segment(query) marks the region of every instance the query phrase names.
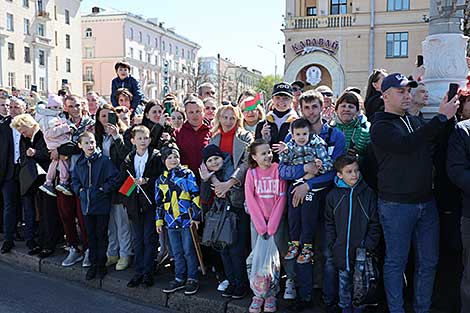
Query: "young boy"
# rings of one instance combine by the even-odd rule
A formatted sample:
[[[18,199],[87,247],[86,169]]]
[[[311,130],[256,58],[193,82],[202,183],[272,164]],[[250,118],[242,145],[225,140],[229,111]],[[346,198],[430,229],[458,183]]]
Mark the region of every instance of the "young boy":
[[[159,234],[163,231],[162,227],[166,225],[175,264],[175,280],[171,281],[168,287],[163,289],[163,293],[172,293],[178,290],[185,289],[185,294],[190,295],[194,294],[198,291],[199,287],[197,270],[198,266],[198,261],[192,239],[190,228],[191,224],[195,224],[197,228],[201,218],[201,213],[199,201],[199,189],[196,183],[196,178],[192,171],[181,166],[179,151],[176,146],[171,145],[162,148],[162,159],[167,169],[157,180],[155,184],[156,220],[156,227]]]
[[[150,134],[150,130],[144,126],[140,125],[135,127],[131,131],[131,141],[136,149],[129,153],[121,166],[121,181],[124,181],[131,174],[134,179],[135,184],[141,186],[134,189],[129,197],[124,197],[123,202],[126,207],[130,222],[134,240],[134,247],[135,257],[134,261],[135,275],[126,286],[133,288],[142,284],[146,287],[151,287],[154,283],[152,272],[155,255],[157,238],[154,225],[154,203],[155,181],[163,172],[163,167],[160,154],[158,150],[150,149],[149,146],[151,141]]]
[[[96,142],[94,134],[86,131],[79,136],[78,145],[83,152],[79,158],[72,172],[72,187],[75,194],[79,195],[82,212],[84,217],[88,240],[89,254],[91,265],[86,274],[86,279],[90,280],[96,277],[97,273],[100,279],[103,279],[107,272],[105,265],[107,259],[106,252],[108,244],[108,229],[109,215],[111,207],[111,199],[112,193],[118,185],[119,173],[109,158],[104,156],[100,151],[96,149]]]
[[[287,144],[283,152],[279,154],[280,162],[289,165],[295,165],[311,163],[315,163],[316,171],[312,173],[307,173],[300,179],[295,181],[290,190],[296,186],[315,176],[315,174],[329,172],[332,168],[332,159],[329,155],[327,150],[325,141],[319,136],[312,132],[310,121],[300,118],[291,123],[291,132],[292,138]],[[285,260],[292,260],[297,258],[297,263],[302,264],[313,262],[313,248],[312,244],[319,216],[320,207],[316,206],[312,206],[311,202],[307,201],[296,207],[293,206],[291,192],[289,192],[288,207],[288,220],[290,240]],[[300,253],[300,248],[301,242],[303,246]]]
[[[122,88],[127,88],[133,96],[131,104],[131,109],[134,110],[140,105],[142,100],[144,97],[140,84],[130,73],[131,69],[130,64],[126,62],[117,62],[115,65],[115,69],[117,77],[112,80],[112,92],[110,97],[113,106],[115,107],[119,106],[118,102],[116,98],[116,93],[117,89]]]
[[[354,264],[356,257],[356,248],[363,247],[370,251],[376,250],[380,237],[380,229],[377,211],[377,197],[361,178],[357,157],[345,155],[338,158],[334,164],[337,174],[334,187],[327,196],[325,210],[326,242],[333,255],[334,262],[339,271],[339,305],[345,313],[358,313],[363,311],[359,308],[353,308],[352,301]]]

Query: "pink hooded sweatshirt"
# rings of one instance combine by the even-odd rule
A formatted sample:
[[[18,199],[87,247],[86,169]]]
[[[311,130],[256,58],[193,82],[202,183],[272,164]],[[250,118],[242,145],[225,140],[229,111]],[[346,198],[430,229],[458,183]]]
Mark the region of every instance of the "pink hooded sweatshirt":
[[[247,171],[245,183],[245,194],[246,204],[249,214],[258,234],[262,235],[266,233],[271,236],[276,233],[285,209],[286,203],[286,192],[287,186],[286,181],[279,178],[278,164],[274,162],[269,169],[262,169],[258,167]]]

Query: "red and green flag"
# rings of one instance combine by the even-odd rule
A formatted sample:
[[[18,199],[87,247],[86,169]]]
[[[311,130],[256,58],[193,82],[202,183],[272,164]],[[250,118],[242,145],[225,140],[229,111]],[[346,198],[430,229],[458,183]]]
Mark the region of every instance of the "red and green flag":
[[[259,93],[251,100],[249,100],[245,102],[245,106],[244,111],[251,111],[257,109],[258,104],[259,105],[262,105],[262,97],[261,93]]]
[[[125,181],[121,187],[120,186],[119,193],[120,193],[128,197],[129,197],[137,185],[135,184],[134,180],[130,175]]]

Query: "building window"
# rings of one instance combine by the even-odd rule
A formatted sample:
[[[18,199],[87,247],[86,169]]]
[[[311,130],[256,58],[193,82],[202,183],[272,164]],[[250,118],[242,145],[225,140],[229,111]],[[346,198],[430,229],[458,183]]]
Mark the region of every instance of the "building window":
[[[182,58],[184,58],[185,54],[184,53],[184,48],[180,49],[182,50],[181,53]]]
[[[37,3],[37,8],[38,12],[43,12],[44,10],[43,2],[42,0],[38,0]]]
[[[37,34],[40,36],[45,37],[45,25],[41,23],[38,23]]]
[[[409,0],[387,0],[387,10],[390,11],[396,11],[409,10]]]
[[[179,55],[179,47],[177,46],[175,46],[175,52],[177,58]]]
[[[24,77],[24,85],[25,89],[30,89],[31,87],[31,75],[26,74]]]
[[[55,46],[58,46],[58,33],[56,30],[54,33],[55,37],[54,35],[55,42]]]
[[[313,7],[307,7],[307,16],[317,16],[317,7],[315,6]]]
[[[8,72],[8,86],[10,87],[14,87],[16,85],[15,80],[15,73],[13,72]]]
[[[14,30],[14,19],[13,14],[7,13],[7,30],[13,32]]]
[[[30,23],[29,19],[25,18],[24,19],[24,34],[26,35],[30,35]]]
[[[44,66],[45,66],[45,54],[44,50],[38,50],[39,64],[39,65]]]
[[[158,61],[158,57],[159,56],[155,55],[155,65],[158,66],[159,62]]]
[[[169,53],[172,54],[172,45],[170,42],[169,47]]]
[[[139,60],[142,61],[143,54],[141,50],[139,50]]]
[[[59,71],[59,59],[57,55],[55,58],[55,70],[58,71]]]
[[[345,14],[347,13],[347,0],[331,0],[331,13],[332,15]]]
[[[66,61],[66,72],[69,73],[71,72],[71,60],[67,58]]]
[[[54,5],[54,19],[57,20],[57,7],[58,6]]]
[[[71,42],[70,35],[66,34],[65,36],[66,48],[69,49],[71,48]]]
[[[44,77],[40,77],[39,80],[39,90],[41,91],[45,91],[46,87],[45,86],[45,79]]]
[[[93,48],[91,47],[86,47],[85,50],[85,58],[93,58]]]
[[[147,36],[147,45],[150,46],[151,42],[150,35],[147,34],[146,38]]]
[[[151,64],[151,55],[147,53],[146,57],[147,55],[147,63]]]
[[[393,58],[408,57],[408,32],[402,32],[400,33],[386,33],[386,58]]]
[[[31,63],[30,48],[31,47],[24,47],[24,62],[27,63]]]
[[[142,34],[142,33],[143,32],[139,31],[139,42],[142,43],[142,39],[143,41],[142,37],[143,39]]]
[[[158,38],[155,38],[155,48],[158,48]]]
[[[162,41],[162,50],[165,51],[166,51],[165,42],[166,41]]]
[[[133,40],[134,34],[133,28],[131,27],[130,26],[129,32],[129,36],[131,40]]]
[[[15,54],[14,43],[8,43],[8,59],[10,60],[14,60],[15,58]]]
[[[91,38],[93,34],[92,33],[92,29],[90,28],[86,28],[85,33],[85,38]]]
[[[133,60],[134,56],[134,50],[131,46],[130,51],[130,58],[132,58]]]
[[[29,0],[23,0],[23,7],[28,8],[29,8]]]
[[[69,25],[70,23],[70,14],[69,10],[65,9],[64,13],[65,19],[65,23]]]
[[[93,67],[89,66],[87,66],[85,72],[85,74],[86,80],[91,81],[93,80]]]

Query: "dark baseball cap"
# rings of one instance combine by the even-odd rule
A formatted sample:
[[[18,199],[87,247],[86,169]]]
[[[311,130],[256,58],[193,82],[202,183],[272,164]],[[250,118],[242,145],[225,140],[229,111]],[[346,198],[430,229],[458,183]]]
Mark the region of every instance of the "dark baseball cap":
[[[381,87],[382,92],[384,92],[390,88],[399,88],[408,87],[415,88],[419,85],[418,84],[417,82],[413,80],[409,80],[407,77],[400,73],[394,73],[389,75],[383,79]]]
[[[297,86],[302,89],[306,86],[305,85],[304,82],[303,82],[299,80],[295,81],[291,83],[292,88],[293,86]]]
[[[272,96],[281,95],[290,96],[288,97],[293,97],[293,93],[292,88],[290,84],[285,82],[281,82],[274,85],[273,89]]]

